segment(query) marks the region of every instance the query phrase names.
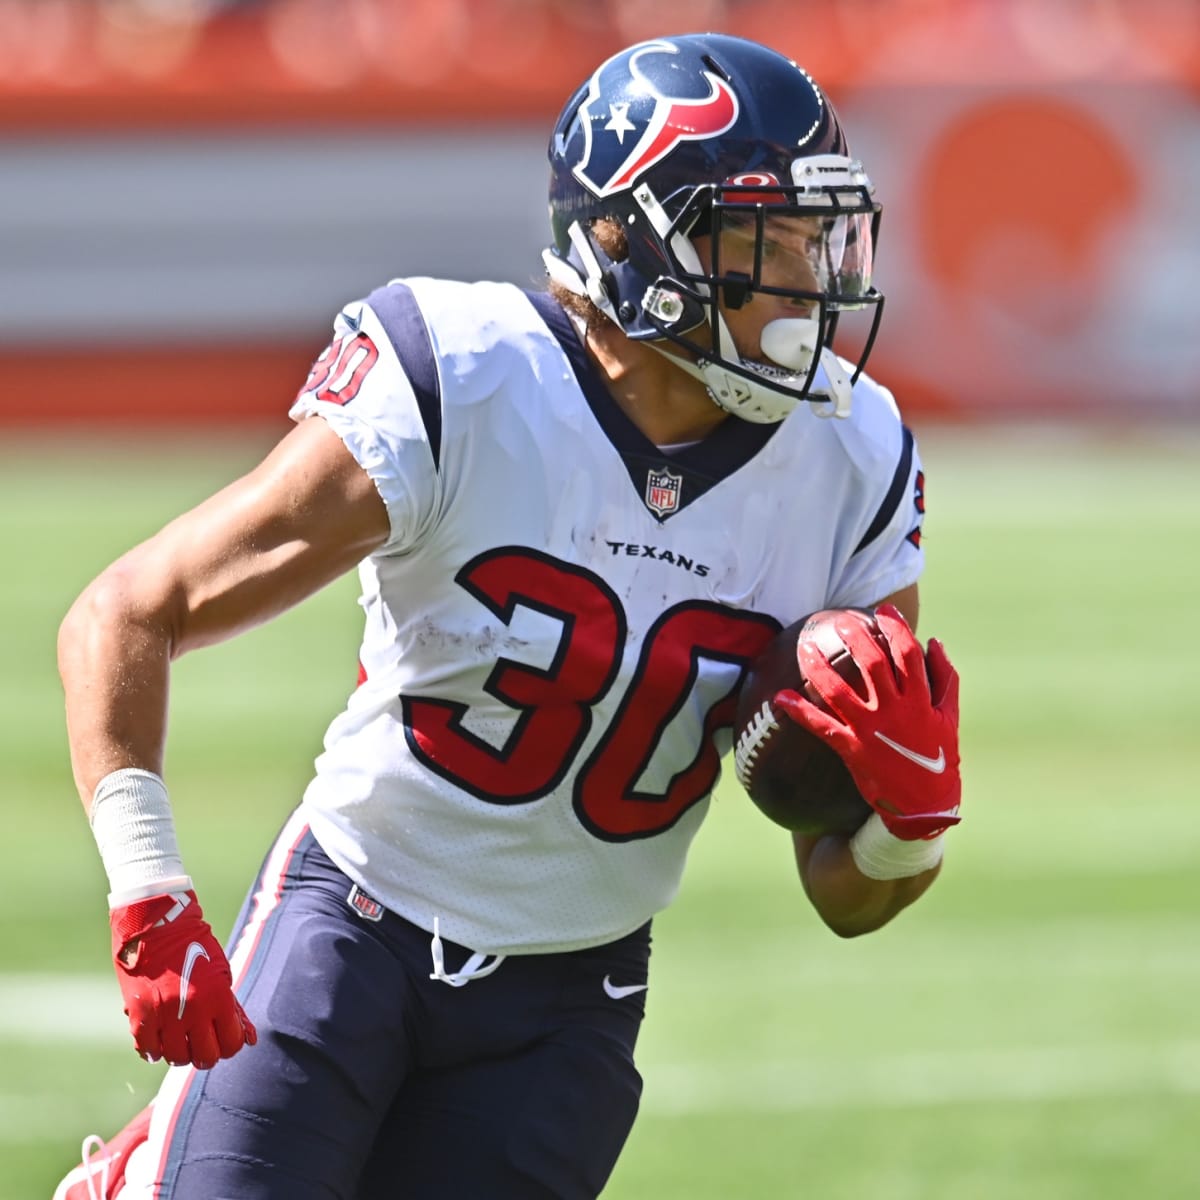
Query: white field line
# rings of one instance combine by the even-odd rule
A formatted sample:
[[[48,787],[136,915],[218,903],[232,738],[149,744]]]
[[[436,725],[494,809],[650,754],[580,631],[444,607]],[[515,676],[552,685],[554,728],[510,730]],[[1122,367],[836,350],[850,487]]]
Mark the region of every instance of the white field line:
[[[687,1064],[641,1064],[647,1079],[643,1110],[670,1116],[730,1109],[764,1112],[792,1112],[812,1109],[931,1106],[957,1104],[1200,1094],[1200,1039],[1143,1044],[1103,1044],[1066,1048],[1019,1046],[1001,1049],[887,1054],[863,1060],[849,1053],[843,1058],[814,1061],[698,1061]]]
[[[846,1054],[791,1060],[697,1058],[686,1062],[657,1061],[643,1054],[640,1064],[647,1078],[643,1110],[667,1116],[724,1111],[795,1112],[812,1109],[925,1106],[1060,1099],[1200,1095],[1200,1039],[1151,1040],[1068,1047],[1020,1045],[1005,1048],[857,1054],[848,1046]],[[90,977],[0,975],[0,1040],[123,1047],[128,1036],[115,982]],[[0,1085],[0,1143],[50,1135],[63,1127],[64,1117],[83,1100],[16,1093]]]
[[[127,1021],[122,1011],[121,996],[115,977],[53,974],[0,973],[0,1039],[29,1043],[45,1042],[78,1044],[117,1045],[129,1037]]]
[[[1066,1049],[1016,1047],[1003,1050],[888,1055],[864,1062],[848,1055],[844,1061],[659,1064],[642,1062],[648,1081],[642,1107],[644,1114],[675,1117],[730,1111],[768,1113],[926,1107],[996,1103],[1179,1097],[1200,1096],[1200,1040],[1141,1045],[1104,1045]],[[0,1145],[61,1137],[71,1142],[97,1105],[81,1095],[67,1098],[0,1091]],[[132,1101],[114,1110],[110,1125],[119,1126],[136,1106]]]

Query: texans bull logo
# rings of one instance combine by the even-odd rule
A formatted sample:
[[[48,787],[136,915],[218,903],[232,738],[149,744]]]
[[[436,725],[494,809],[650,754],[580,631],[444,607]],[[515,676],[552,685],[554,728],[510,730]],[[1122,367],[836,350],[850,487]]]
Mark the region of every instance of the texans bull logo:
[[[668,155],[681,141],[714,138],[732,127],[739,115],[738,99],[726,81],[710,71],[700,70],[691,80],[674,78],[682,73],[671,64],[655,61],[663,55],[678,55],[678,48],[667,42],[652,42],[636,51],[628,60],[629,78],[621,78],[613,88],[612,72],[618,68],[618,59],[604,64],[590,79],[588,95],[579,112],[585,136],[584,153],[573,174],[595,195],[602,198],[629,187],[642,172]],[[651,70],[659,79],[668,78],[673,89],[686,92],[690,82],[699,96],[666,94],[650,76]],[[634,96],[634,101],[611,101],[605,97],[606,85],[609,95]],[[629,134],[636,138],[625,154],[620,153]]]

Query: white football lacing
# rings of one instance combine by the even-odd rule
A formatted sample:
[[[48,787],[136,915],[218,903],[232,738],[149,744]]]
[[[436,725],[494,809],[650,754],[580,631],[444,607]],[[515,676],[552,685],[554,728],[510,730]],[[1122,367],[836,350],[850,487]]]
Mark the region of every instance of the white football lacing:
[[[753,766],[761,750],[771,735],[779,726],[775,718],[770,700],[764,700],[759,709],[750,720],[738,738],[735,748],[734,759],[736,776],[742,787],[748,790]]]

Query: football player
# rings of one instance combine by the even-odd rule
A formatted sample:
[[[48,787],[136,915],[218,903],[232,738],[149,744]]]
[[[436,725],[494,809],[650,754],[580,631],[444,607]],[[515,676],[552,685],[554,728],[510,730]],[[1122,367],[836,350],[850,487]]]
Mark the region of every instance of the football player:
[[[172,1065],[154,1103],[106,1147],[93,1138],[57,1195],[182,1198],[596,1197],[633,1125],[642,1085],[633,1054],[647,994],[651,918],[673,898],[729,743],[735,693],[747,664],[784,624],[821,607],[878,606],[892,656],[848,625],[845,642],[873,683],[870,705],[810,664],[830,711],[794,699],[790,715],[836,745],[875,812],[853,837],[795,838],[799,875],[816,912],[844,937],[876,930],[924,892],[940,868],[943,831],[958,820],[957,679],[940,646],[915,641],[923,500],[919,455],[890,394],[863,372],[883,303],[871,272],[880,208],[827,97],[803,69],[769,48],[725,35],[693,35],[639,43],[605,62],[566,104],[551,138],[549,290],[535,294],[507,284],[400,279],[345,307],[290,412],[297,425],[257,468],[119,559],[83,592],[64,621],[59,642],[73,769],[108,877],[113,956],[137,1051]],[[225,953],[209,928],[176,840],[163,772],[169,667],[174,658],[271,618],[356,567],[365,615],[358,686],[330,726],[312,781],[264,861]],[[853,353],[834,350],[835,330],[847,313],[866,324]]]

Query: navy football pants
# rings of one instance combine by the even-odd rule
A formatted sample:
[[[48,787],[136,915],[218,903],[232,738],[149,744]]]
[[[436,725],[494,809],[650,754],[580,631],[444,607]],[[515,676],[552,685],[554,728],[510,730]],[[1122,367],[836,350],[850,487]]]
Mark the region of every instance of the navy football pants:
[[[649,926],[607,946],[572,953],[508,957],[496,972],[456,988],[431,978],[430,933],[365,903],[366,917],[347,902],[352,883],[324,854],[298,814],[285,828],[240,916],[230,948],[238,995],[259,1032],[259,1042],[205,1073],[182,1067],[169,1071],[155,1104],[150,1144],[161,1200],[540,1200],[595,1197],[603,1187],[632,1126],[642,1086],[632,1056],[644,1007],[644,992],[612,999],[605,993],[605,976],[620,985],[647,983]],[[470,952],[446,941],[446,971],[460,970]]]

